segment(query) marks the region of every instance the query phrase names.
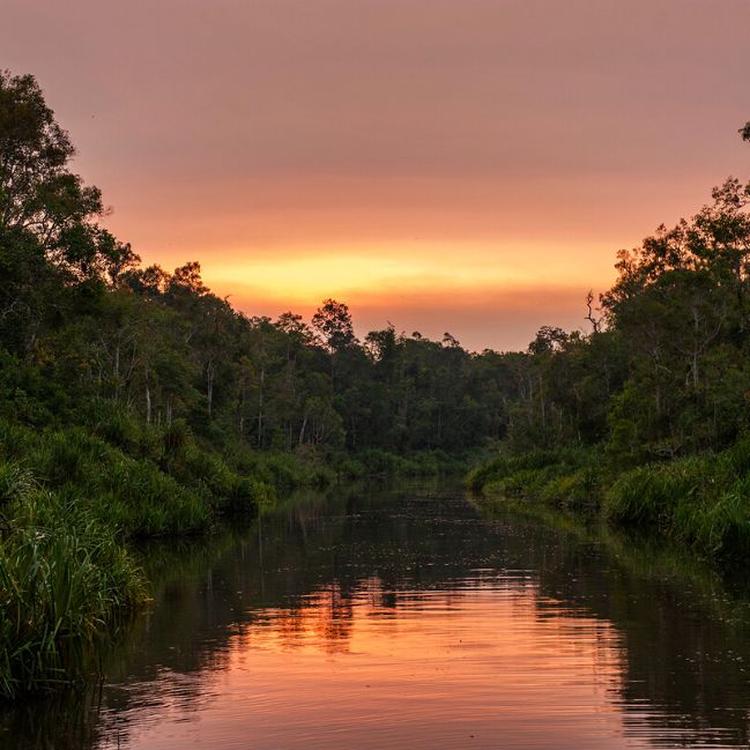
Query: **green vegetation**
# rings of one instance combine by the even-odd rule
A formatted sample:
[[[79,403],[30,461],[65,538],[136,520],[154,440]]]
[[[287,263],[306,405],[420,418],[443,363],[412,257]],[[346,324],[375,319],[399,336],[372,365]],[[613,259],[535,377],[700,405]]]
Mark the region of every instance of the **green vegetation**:
[[[5,530],[0,548],[0,595],[2,603],[0,622],[0,695],[11,698],[26,691],[52,688],[81,678],[88,668],[89,646],[106,623],[110,623],[130,607],[143,602],[146,596],[143,578],[130,556],[108,527],[88,508],[42,489],[28,472],[11,463],[1,463],[0,482]]]
[[[133,539],[207,532],[218,513],[255,510],[298,487],[321,487],[338,479],[390,474],[420,475],[464,467],[448,454],[497,436],[502,423],[496,409],[487,410],[479,396],[498,390],[494,371],[473,359],[449,334],[440,343],[386,329],[356,340],[347,306],[328,299],[308,324],[290,312],[276,320],[246,316],[209,291],[201,279],[199,263],[189,262],[169,274],[158,266],[142,267],[136,253],[99,224],[104,208],[100,192],[70,170],[73,144],[48,107],[34,77],[0,72],[0,580],[0,699],[76,681],[91,671],[89,646],[130,609],[146,600],[147,584],[127,551]]]
[[[468,352],[447,332],[440,342],[390,327],[356,338],[347,305],[327,299],[308,322],[288,311],[275,320],[241,313],[205,287],[196,261],[168,272],[156,265],[143,267],[133,249],[101,226],[102,194],[71,171],[72,141],[56,121],[33,77],[0,73],[0,648],[0,697],[50,687],[85,673],[84,659],[71,658],[144,597],[144,583],[126,551],[132,538],[204,533],[219,512],[255,510],[297,487],[320,486],[340,479],[395,474],[419,476],[460,469],[471,454],[501,442],[501,456],[471,474],[473,488],[575,506],[596,505],[614,522],[646,524],[710,552],[743,551],[747,543],[746,467],[740,456],[750,421],[747,403],[750,382],[750,187],[730,178],[693,219],[645,240],[641,248],[620,254],[618,280],[595,310],[593,294],[588,299],[589,334],[543,327],[525,353]]]
[[[602,481],[593,452],[582,449],[563,451],[531,451],[514,455],[501,455],[472,469],[467,478],[467,484],[472,491],[511,498],[534,498],[554,504],[579,507],[594,504]]]
[[[710,556],[738,559],[747,554],[750,535],[750,411],[747,404],[750,388],[750,186],[732,178],[713,191],[713,202],[671,230],[662,227],[633,251],[619,253],[617,282],[600,299],[600,309],[595,311],[593,294],[588,299],[589,335],[545,327],[517,361],[518,391],[510,400],[506,435],[497,456],[474,469],[467,478],[471,489],[496,496],[599,509],[610,522],[650,528]],[[741,130],[744,140],[750,140],[750,124]]]
[[[107,432],[112,440],[111,423],[38,430],[0,420],[0,679],[0,696],[12,698],[30,691],[43,691],[80,681],[97,668],[91,647],[131,609],[147,601],[148,585],[127,548],[128,541],[140,537],[194,534],[208,530],[217,510],[247,509],[274,499],[277,487],[321,480],[314,468],[292,457],[253,456],[253,475],[243,474],[239,463],[228,464],[217,455],[200,447],[185,430],[128,427],[131,440],[119,447],[100,436]],[[121,429],[128,420],[116,422]]]
[[[618,471],[601,450],[558,452],[533,452],[498,457],[473,468],[467,478],[468,488],[489,498],[521,501],[598,514],[613,524],[649,529],[675,541],[689,545],[704,555],[734,562],[745,559],[750,550],[750,442],[744,438],[727,450],[717,453],[702,453]]]
[[[745,440],[717,455],[690,456],[659,465],[635,468],[621,475],[608,490],[604,498],[603,511],[606,517],[615,522],[650,527],[678,541],[692,545],[707,554],[745,560],[750,548],[750,444]]]
[[[444,474],[460,474],[466,470],[469,457],[450,454],[440,449],[419,451],[401,455],[375,448],[371,448],[352,454],[342,454],[332,457],[331,464],[339,476],[348,479],[400,476],[405,477],[426,477]]]

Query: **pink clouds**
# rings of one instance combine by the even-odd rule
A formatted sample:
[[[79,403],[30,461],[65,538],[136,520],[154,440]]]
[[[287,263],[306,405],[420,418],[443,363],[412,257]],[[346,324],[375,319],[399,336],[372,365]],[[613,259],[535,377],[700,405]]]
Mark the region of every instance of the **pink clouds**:
[[[473,346],[515,346],[530,339],[538,322],[575,323],[575,297],[590,287],[603,288],[611,279],[615,250],[632,245],[662,221],[670,222],[700,206],[712,184],[747,167],[747,156],[735,131],[750,115],[745,62],[750,9],[746,0],[634,0],[626,4],[615,0],[258,0],[168,0],[102,4],[91,0],[5,0],[0,35],[4,66],[37,75],[51,103],[80,148],[79,168],[116,209],[108,224],[147,260],[173,266],[187,259],[200,259],[209,282],[238,299],[267,299],[273,306],[310,307],[320,298],[320,283],[286,285],[285,274],[296,258],[342,258],[329,289],[375,322],[385,304],[404,328],[448,329]],[[428,300],[418,280],[434,277],[438,292]],[[359,259],[371,266],[373,288],[363,285]],[[252,286],[262,276],[265,289]]]

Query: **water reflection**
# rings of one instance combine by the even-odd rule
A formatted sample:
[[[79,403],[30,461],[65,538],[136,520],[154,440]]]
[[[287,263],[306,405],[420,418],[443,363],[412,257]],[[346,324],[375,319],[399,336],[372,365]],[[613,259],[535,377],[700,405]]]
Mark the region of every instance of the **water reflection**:
[[[106,653],[107,683],[100,689],[6,714],[0,747],[158,750],[183,747],[238,748],[522,748],[747,747],[750,643],[745,598],[710,572],[667,553],[553,519],[543,522],[503,511],[480,512],[458,494],[423,488],[392,491],[338,490],[325,497],[310,495],[258,520],[253,526],[185,547],[154,546],[145,553],[144,562],[156,584],[156,607],[133,623],[124,641]]]

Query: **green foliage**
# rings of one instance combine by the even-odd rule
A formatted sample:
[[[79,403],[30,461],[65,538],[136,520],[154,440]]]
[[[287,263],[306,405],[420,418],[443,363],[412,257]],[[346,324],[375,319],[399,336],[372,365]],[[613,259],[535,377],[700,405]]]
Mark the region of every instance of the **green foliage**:
[[[127,536],[148,536],[194,532],[206,529],[210,522],[210,508],[202,497],[163,472],[150,460],[132,458],[119,449],[88,433],[81,427],[24,435],[20,444],[3,444],[6,454],[25,462],[44,485],[86,508]]]
[[[93,426],[95,434],[131,455],[174,466],[196,492],[214,497],[230,494],[231,478],[215,459],[176,454],[175,442],[190,434],[209,455],[250,448],[277,453],[361,454],[345,473],[393,471],[428,471],[428,465],[408,467],[383,455],[410,456],[438,450],[459,454],[501,439],[513,453],[605,444],[611,461],[630,466],[730,446],[749,425],[746,404],[750,381],[750,187],[733,178],[714,190],[711,203],[672,229],[661,227],[635,250],[619,253],[617,282],[601,297],[598,311],[591,293],[586,299],[591,334],[543,325],[525,353],[467,352],[449,332],[439,342],[388,327],[357,339],[348,306],[327,298],[308,323],[289,311],[276,320],[242,315],[208,289],[194,260],[168,272],[157,266],[142,267],[129,245],[120,243],[97,223],[103,205],[99,191],[71,171],[72,142],[56,121],[33,77],[0,74],[0,276],[0,416],[41,427]],[[207,476],[199,488],[195,474],[203,459]],[[285,485],[290,467],[270,468]]]
[[[228,457],[243,475],[251,476],[264,485],[284,493],[300,487],[323,487],[332,483],[336,477],[334,471],[322,457],[314,452],[301,451],[294,453],[275,451],[254,451],[242,446],[236,446],[234,450],[229,452]]]
[[[750,551],[750,440],[742,439],[727,451],[692,456],[629,468],[610,465],[603,450],[546,452],[499,456],[474,468],[467,477],[467,484],[474,491],[491,498],[518,499],[563,507],[600,509],[603,518],[613,524],[648,529],[712,557],[741,561]]]
[[[0,513],[12,503],[30,495],[38,487],[30,472],[14,463],[6,462],[0,463]]]
[[[748,440],[750,383],[750,186],[732,178],[713,190],[711,203],[671,229],[662,226],[638,248],[618,254],[618,280],[601,298],[601,319],[595,317],[591,293],[587,302],[593,333],[587,337],[548,327],[542,328],[527,353],[514,360],[520,389],[510,408],[505,454],[474,469],[467,480],[471,489],[506,496],[534,497],[546,502],[580,503],[588,497],[603,497],[603,513],[611,522],[648,527],[710,555],[742,557],[750,548],[750,444]],[[547,462],[536,450],[564,445],[602,446],[597,456],[579,467],[562,457]]]
[[[568,474],[562,474],[548,481],[540,491],[540,500],[549,504],[553,504],[582,507],[587,505],[594,506],[598,503],[601,481],[600,474],[593,467],[585,467]]]
[[[124,612],[145,600],[145,582],[123,546],[126,539],[203,532],[210,526],[215,510],[246,510],[276,502],[278,486],[324,482],[318,470],[298,458],[244,452],[245,467],[253,473],[240,473],[240,460],[231,467],[220,456],[198,445],[185,427],[177,424],[163,430],[135,424],[127,415],[112,414],[94,421],[94,429],[78,426],[59,429],[36,430],[0,419],[0,698],[13,698],[24,693],[46,691],[83,679],[94,669],[92,646]]]
[[[146,593],[143,577],[127,552],[91,510],[38,488],[26,471],[5,462],[0,468],[5,494],[4,516],[7,525],[0,538],[0,698],[10,699],[27,692],[49,690],[82,678],[94,666],[88,662],[92,640],[103,635],[105,627],[124,611],[145,601]]]
[[[355,462],[353,469],[361,471],[359,475],[352,473],[351,478],[371,476],[430,476],[453,471],[461,471],[464,467],[463,461],[440,450],[415,452],[404,455],[400,455],[380,449],[368,449],[359,452],[353,457]]]
[[[467,475],[466,483],[471,491],[498,497],[532,499],[553,505],[578,506],[597,506],[601,489],[603,472],[594,450],[569,449],[557,451],[541,450],[518,454],[503,454],[476,466]]]
[[[607,491],[603,508],[606,517],[613,522],[649,527],[667,536],[691,545],[703,553],[715,556],[742,558],[750,551],[750,481],[747,474],[749,449],[747,442],[743,441],[732,449],[717,455],[687,457],[663,464],[640,467],[624,473]]]
[[[198,262],[191,261],[169,272],[157,266],[142,267],[129,245],[120,243],[97,223],[103,207],[100,192],[71,171],[72,143],[53,116],[34,77],[0,74],[0,270],[0,417],[41,428],[80,426],[134,458],[150,460],[181,475],[193,490],[212,499],[230,494],[231,479],[215,458],[190,455],[192,448],[175,443],[190,435],[208,456],[246,449],[322,456],[373,451],[364,472],[396,471],[417,473],[442,469],[442,461],[389,460],[383,455],[412,456],[438,450],[461,453],[507,434],[511,420],[510,404],[525,398],[526,364],[513,355],[470,354],[448,333],[439,341],[397,332],[392,326],[357,340],[348,306],[336,300],[326,299],[308,322],[290,312],[275,320],[244,316],[205,287]],[[299,485],[298,469],[273,458],[261,480],[270,484]],[[195,472],[205,470],[207,475],[199,488]],[[353,462],[346,472],[359,471]]]

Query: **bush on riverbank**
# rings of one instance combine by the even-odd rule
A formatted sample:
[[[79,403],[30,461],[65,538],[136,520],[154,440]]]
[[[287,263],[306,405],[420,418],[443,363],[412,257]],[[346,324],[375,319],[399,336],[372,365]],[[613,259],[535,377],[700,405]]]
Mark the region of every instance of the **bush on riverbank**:
[[[122,544],[91,508],[43,489],[28,471],[11,462],[2,462],[0,466],[0,501],[3,523],[0,538],[0,698],[11,699],[28,692],[47,691],[73,682],[84,675],[92,641],[119,615],[146,600],[146,588],[143,576]]]
[[[333,456],[330,462],[339,477],[350,479],[358,479],[382,477],[424,477],[466,472],[467,460],[447,453],[441,450],[428,450],[412,452],[407,454],[398,454],[380,449],[367,449],[351,454],[344,454]]]
[[[79,427],[56,430],[35,431],[16,425],[0,424],[0,455],[24,464],[45,487],[67,500],[71,506],[84,507],[96,518],[127,537],[192,533],[208,528],[211,511],[207,499],[162,471],[149,458],[135,458]]]
[[[163,429],[134,424],[127,416],[113,412],[106,419],[65,427],[40,430],[0,419],[0,699],[13,699],[22,694],[47,691],[82,679],[96,667],[91,662],[92,642],[111,629],[114,622],[146,599],[147,584],[126,548],[128,539],[193,534],[207,531],[219,511],[246,510],[275,500],[278,491],[332,478],[297,456],[254,455],[248,450],[225,458],[201,445],[182,424]]]
[[[239,448],[219,453],[201,444],[182,423],[163,428],[129,423],[128,419],[118,415],[116,419],[55,429],[38,430],[0,419],[0,455],[24,464],[46,487],[87,504],[126,536],[144,537],[195,533],[207,529],[215,513],[227,510],[252,510],[258,503],[272,501],[277,493],[303,486],[323,486],[334,479],[334,473],[309,459],[290,454],[259,453]]]
[[[744,440],[724,452],[685,457],[668,462],[645,465],[621,472],[607,463],[604,454],[591,451],[550,451],[498,457],[473,469],[467,477],[467,484],[471,490],[489,497],[527,500],[552,505],[599,510],[604,518],[612,524],[632,526],[650,530],[681,543],[689,544],[702,553],[714,557],[738,557],[750,551],[750,440]]]
[[[595,455],[591,450],[569,449],[557,451],[537,451],[516,455],[501,455],[472,469],[467,476],[467,485],[473,491],[495,496],[522,499],[536,499],[550,504],[580,506],[596,504],[602,485],[602,473],[595,460]]]
[[[664,464],[640,467],[624,473],[615,481],[605,494],[603,505],[604,516],[613,523],[646,527],[678,541],[689,544],[712,556],[735,557],[750,553],[750,478],[747,473],[750,456],[750,443],[744,441],[720,454],[687,457]]]

